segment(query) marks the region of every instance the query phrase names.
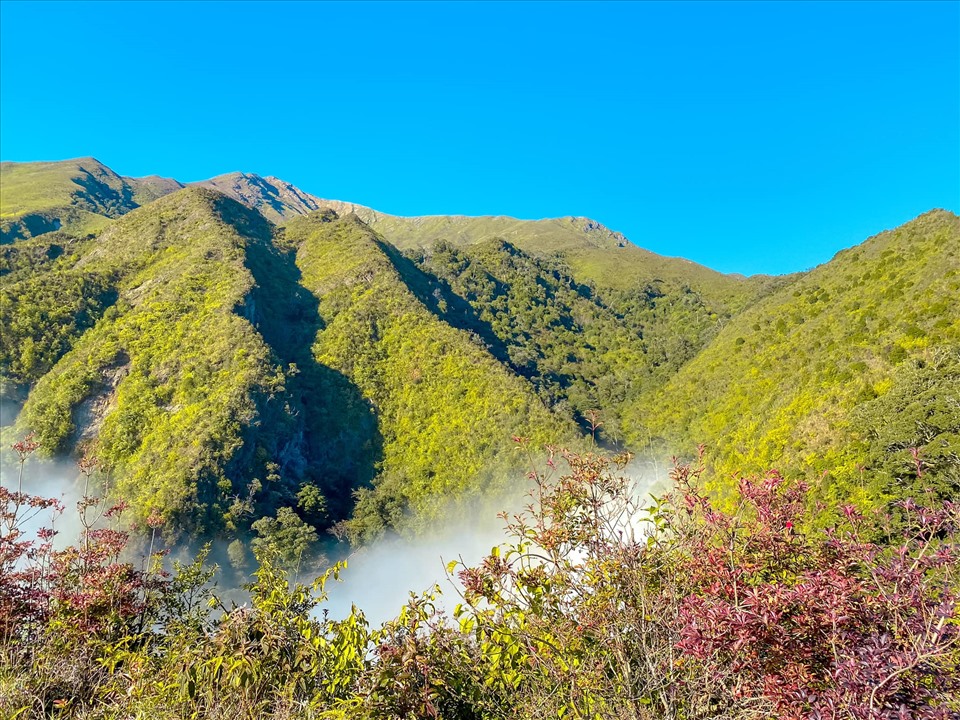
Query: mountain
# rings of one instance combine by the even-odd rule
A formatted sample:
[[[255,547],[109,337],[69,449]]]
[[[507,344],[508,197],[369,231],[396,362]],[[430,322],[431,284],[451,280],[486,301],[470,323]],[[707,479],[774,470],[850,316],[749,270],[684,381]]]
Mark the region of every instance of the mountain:
[[[636,246],[622,235],[589,218],[578,217],[538,220],[523,220],[502,216],[473,217],[451,216],[397,217],[349,203],[324,200],[320,203],[341,212],[354,212],[392,244],[403,250],[427,249],[441,241],[462,248],[496,239],[504,240],[528,254],[562,260],[579,281],[620,290],[628,289],[650,282],[662,282],[688,286],[710,302],[739,309],[781,281],[765,276],[750,278],[722,274],[685,259],[660,256]]]
[[[359,204],[314,196],[282,180],[238,172],[220,176],[197,184],[218,190],[253,209],[279,225],[323,207],[332,209],[340,215],[354,214],[398,249],[405,251],[427,249],[441,241],[461,248],[493,240],[504,240],[528,254],[563,260],[578,281],[622,290],[651,282],[688,286],[722,311],[740,309],[782,281],[763,276],[746,279],[735,275],[725,275],[684,259],[663,257],[637,247],[622,235],[589,218],[574,217],[540,220],[524,220],[503,216],[468,217],[464,216],[400,217],[383,213]]]
[[[959,218],[939,210],[863,242],[808,273],[778,277],[724,275],[685,260],[654,255],[593,220],[572,217],[532,222],[503,217],[396,217],[347,202],[320,199],[276,178],[235,173],[185,187],[175,180],[123,178],[94,160],[2,165],[5,244],[0,245],[0,390],[26,399],[15,432],[35,431],[49,454],[95,453],[109,469],[112,491],[130,502],[138,522],[159,511],[169,533],[243,540],[267,525],[307,533],[330,529],[362,543],[393,529],[415,532],[513,488],[527,458],[513,440],[633,450],[656,462],[706,443],[718,495],[731,491],[733,474],[775,467],[808,478],[827,501],[879,505],[922,491],[949,497],[960,489],[960,341]]]
[[[248,532],[252,521],[293,505],[313,527],[324,528],[353,517],[347,530],[357,538],[373,537],[386,528],[428,522],[473,497],[502,489],[516,463],[511,435],[529,435],[538,443],[575,439],[574,423],[547,409],[527,381],[512,374],[468,333],[441,322],[406,286],[397,255],[358,219],[317,212],[279,233],[260,215],[216,191],[189,187],[124,215],[97,236],[32,273],[15,267],[12,276],[24,278],[3,288],[0,305],[4,322],[21,336],[4,347],[8,355],[29,354],[5,363],[8,376],[38,354],[47,360],[25,379],[32,385],[19,425],[34,431],[48,453],[79,452],[89,445],[109,468],[116,492],[127,500],[140,523],[154,510],[163,515],[171,531],[232,536]],[[56,306],[61,312],[56,343],[50,342],[49,312]],[[49,286],[71,289],[72,294],[43,292]]]
[[[380,472],[371,489],[360,489],[351,533],[361,536],[373,536],[385,527],[403,525],[403,513],[412,512],[419,524],[438,520],[457,502],[476,501],[493,485],[510,483],[518,462],[511,437],[525,435],[538,444],[574,441],[576,428],[567,415],[552,413],[535,394],[532,385],[499,362],[479,336],[445,322],[430,308],[431,297],[419,292],[430,280],[354,215],[338,218],[331,212],[314,214],[288,223],[283,239],[297,249],[297,266],[302,272],[302,283],[317,299],[321,325],[312,349],[317,363],[343,374],[359,391],[377,416],[383,445]]]
[[[182,187],[178,181],[161,177],[129,178],[120,176],[92,157],[68,161],[25,163],[3,162],[0,166],[3,190],[0,206],[0,243],[7,243],[61,229],[80,235],[98,231],[108,224],[107,219],[115,218]]]
[[[270,221],[278,224],[295,217],[308,214],[320,208],[323,201],[278,178],[269,176],[264,178],[254,174],[236,172],[218,176],[214,178],[194,184],[216,190],[260,213]]]
[[[133,504],[135,517],[141,521],[156,508],[172,525],[201,533],[230,523],[228,501],[235,464],[248,465],[240,456],[251,424],[275,408],[271,402],[283,380],[268,347],[247,318],[237,312],[256,282],[244,262],[248,246],[270,242],[267,221],[245,209],[247,224],[241,227],[224,220],[223,196],[207,191],[185,189],[125,216],[105,230],[81,253],[63,256],[45,275],[85,279],[105,289],[106,299],[76,333],[52,368],[34,384],[20,417],[24,426],[34,430],[48,452],[81,452],[84,446],[96,440],[96,456],[109,467],[117,491]],[[267,452],[276,455],[287,430],[280,417],[273,422],[276,439]],[[28,305],[33,298],[21,296],[9,303],[15,307]]]
[[[504,217],[444,217],[402,218],[384,214],[355,204],[318,198],[278,179],[233,172],[196,185],[218,190],[280,225],[324,206],[343,214],[354,214],[417,264],[423,278],[438,270],[424,264],[434,247],[450,247],[474,264],[468,271],[488,273],[492,269],[483,265],[487,246],[508,246],[521,264],[495,283],[495,291],[482,297],[463,297],[465,286],[455,280],[448,265],[421,299],[435,305],[432,295],[445,295],[444,307],[454,301],[460,311],[445,314],[444,320],[478,335],[511,370],[532,381],[546,402],[573,416],[585,430],[587,413],[598,408],[605,410],[605,439],[616,443],[624,437],[619,415],[622,406],[651,384],[657,384],[703,346],[732,314],[788,279],[739,277],[721,274],[685,260],[661,257],[632,245],[622,236],[587,218],[527,221]],[[604,320],[604,331],[593,321],[593,338],[583,352],[565,353],[562,346],[582,328],[581,319],[570,317],[571,306],[557,309],[552,290],[546,296],[530,285],[532,271],[538,274],[537,284],[550,287],[555,277],[564,285],[589,296],[588,304],[604,306],[601,313],[617,321]],[[505,331],[520,303],[532,305],[521,314],[529,327]],[[633,318],[629,343],[618,342],[622,321],[626,317]],[[594,362],[594,346],[607,347],[600,362]],[[29,249],[34,255],[45,253],[44,248]],[[521,284],[529,290],[518,294]]]

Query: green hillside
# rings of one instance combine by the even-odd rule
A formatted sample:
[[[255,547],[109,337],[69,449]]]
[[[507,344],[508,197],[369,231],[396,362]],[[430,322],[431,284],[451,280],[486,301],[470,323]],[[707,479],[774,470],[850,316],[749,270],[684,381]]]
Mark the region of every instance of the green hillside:
[[[572,441],[577,433],[569,417],[549,411],[528,381],[513,374],[474,335],[449,325],[430,311],[407,285],[424,282],[424,275],[356,218],[318,212],[277,232],[261,215],[213,190],[191,187],[128,213],[93,238],[78,240],[59,232],[13,243],[3,255],[7,282],[0,292],[0,317],[6,330],[0,347],[4,377],[33,387],[18,422],[21,431],[34,430],[47,453],[77,453],[87,446],[109,467],[116,494],[129,501],[141,523],[154,509],[162,514],[171,533],[243,535],[259,517],[289,517],[282,508],[295,508],[299,521],[319,530],[349,519],[343,529],[355,538],[371,538],[388,527],[421,527],[469,500],[505,490],[504,480],[519,462],[512,435],[530,435],[537,444]]]
[[[623,438],[620,416],[643,393],[662,384],[713,337],[718,326],[717,317],[700,295],[684,285],[654,280],[631,289],[598,288],[575,281],[571,268],[559,259],[532,256],[501,238],[458,247],[441,240],[424,250],[408,252],[409,259],[433,281],[420,290],[424,298],[449,323],[478,334],[496,356],[520,376],[530,379],[546,402],[567,414],[572,412],[585,432],[591,429],[591,417],[598,411],[603,423],[596,436],[603,443],[622,444]]]
[[[355,216],[340,218],[326,211],[287,224],[284,241],[298,248],[296,261],[303,274],[302,284],[317,296],[322,327],[312,348],[318,363],[343,373],[362,393],[376,413],[383,438],[381,471],[371,490],[362,490],[349,532],[364,537],[404,523],[404,514],[411,510],[419,522],[434,521],[450,510],[455,499],[475,500],[487,493],[499,491],[519,462],[511,436],[529,436],[536,445],[573,439],[573,423],[548,411],[527,382],[509,372],[475,335],[447,324],[428,309],[413,290],[430,281]]]
[[[530,437],[535,445],[573,443],[590,434],[604,447],[680,455],[705,442],[720,493],[732,473],[778,467],[814,479],[822,498],[876,504],[926,490],[949,496],[960,488],[955,468],[960,448],[960,315],[960,231],[957,216],[938,210],[844,252],[808,274],[775,278],[724,275],[687,261],[654,255],[584,217],[529,222],[503,217],[399,218],[347,203],[321,200],[278,179],[234,172],[188,188],[161,178],[126,179],[90,160],[3,165],[4,244],[0,245],[0,392],[28,396],[17,430],[35,430],[49,454],[76,454],[89,447],[108,465],[115,492],[130,501],[139,520],[159,510],[169,532],[234,537],[287,532],[308,539],[329,528],[366,541],[391,528],[415,531],[507,489],[522,461],[511,436]]]
[[[955,495],[960,486],[955,467],[960,451],[960,378],[957,357],[960,328],[960,219],[947,211],[932,211],[897,229],[876,236],[834,258],[734,318],[708,347],[679,371],[663,390],[632,406],[626,423],[628,440],[637,445],[660,437],[660,448],[686,453],[694,443],[706,442],[717,477],[776,466],[816,478],[829,473],[818,485],[826,498],[857,497],[868,505],[932,488],[945,495]],[[918,476],[909,448],[918,448],[929,471]],[[946,475],[934,477],[939,466]],[[950,457],[954,469],[945,469]]]
[[[400,217],[383,214],[360,206],[333,201],[321,201],[339,211],[352,210],[392,244],[402,249],[426,249],[441,241],[457,247],[464,247],[487,241],[501,239],[529,254],[562,260],[578,282],[619,290],[629,290],[654,282],[688,286],[721,313],[738,310],[783,281],[763,276],[751,278],[722,274],[685,259],[660,256],[636,246],[623,236],[588,218],[574,217],[540,220],[522,220],[500,216],[475,217],[453,216]]]
[[[142,178],[124,178],[93,158],[82,158],[70,161],[26,163],[3,162],[0,166],[0,183],[2,187],[0,206],[0,243],[6,243],[62,229],[78,236],[96,232],[108,224],[108,218],[115,218],[182,187],[177,181],[153,176]]]
[[[589,218],[575,217],[530,221],[501,216],[474,217],[458,216],[396,217],[351,203],[321,199],[277,178],[234,172],[194,184],[216,190],[255,210],[278,225],[326,206],[341,215],[353,213],[400,250],[426,249],[441,241],[460,247],[501,238],[534,257],[561,259],[578,282],[625,291],[654,282],[688,287],[700,295],[719,317],[738,311],[784,281],[768,277],[746,278],[718,273],[688,260],[660,256],[635,246],[622,235]],[[120,177],[94,159],[52,163],[3,163],[4,197],[3,216],[6,242],[62,228],[78,236],[105,227],[105,221],[180,187],[180,182],[154,177],[137,179]]]
[[[246,245],[270,241],[265,221],[243,209],[261,228],[261,233],[241,232],[223,219],[222,196],[204,191],[182,191],[128,215],[100,235],[95,246],[57,276],[103,277],[115,301],[34,386],[19,421],[22,427],[35,430],[46,452],[62,452],[93,442],[96,455],[109,467],[119,493],[132,503],[140,521],[156,508],[174,528],[214,530],[229,522],[228,499],[247,472],[234,472],[230,465],[244,443],[245,433],[283,383],[283,376],[272,361],[270,350],[247,320],[235,312],[253,286],[253,278],[243,264]]]
[[[524,220],[503,216],[444,216],[400,217],[382,213],[355,203],[319,198],[276,178],[238,172],[220,176],[197,184],[223,192],[280,225],[322,207],[332,209],[340,216],[354,214],[396,248],[410,252],[426,251],[441,242],[462,249],[477,244],[503,240],[530,256],[560,262],[577,282],[620,291],[630,291],[652,283],[692,291],[701,297],[716,320],[721,320],[791,279],[760,276],[749,278],[719,273],[685,259],[660,256],[636,246],[622,235],[589,218],[573,217],[539,220]]]

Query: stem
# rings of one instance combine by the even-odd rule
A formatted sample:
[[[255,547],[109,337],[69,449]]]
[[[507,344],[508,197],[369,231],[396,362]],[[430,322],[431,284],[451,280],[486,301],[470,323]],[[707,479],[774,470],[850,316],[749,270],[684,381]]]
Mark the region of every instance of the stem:
[[[146,559],[146,566],[145,571],[148,576],[151,568],[151,558],[152,558],[155,539],[156,533],[156,528],[152,529],[151,539],[148,552]]]

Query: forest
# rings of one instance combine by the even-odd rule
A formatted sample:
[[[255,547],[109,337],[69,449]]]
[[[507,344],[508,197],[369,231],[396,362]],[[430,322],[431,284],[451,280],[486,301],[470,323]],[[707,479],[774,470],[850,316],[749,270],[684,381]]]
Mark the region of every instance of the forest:
[[[163,178],[123,178],[92,158],[54,163],[4,163],[0,280],[0,400],[23,409],[3,431],[3,481],[0,485],[0,714],[6,717],[154,718],[952,718],[960,716],[957,551],[960,424],[960,217],[938,209],[866,240],[810,271],[786,276],[736,276],[647,252],[587,217],[527,222],[499,217],[400,218],[310,195],[277,179],[239,173],[189,185]],[[342,617],[324,611],[332,585],[350,574],[351,554],[398,535],[414,543],[436,528],[463,525],[482,508],[504,509],[495,546],[478,562],[456,560],[436,588],[410,587],[410,601],[384,623],[368,621],[361,606]],[[54,493],[45,478],[66,476]]]

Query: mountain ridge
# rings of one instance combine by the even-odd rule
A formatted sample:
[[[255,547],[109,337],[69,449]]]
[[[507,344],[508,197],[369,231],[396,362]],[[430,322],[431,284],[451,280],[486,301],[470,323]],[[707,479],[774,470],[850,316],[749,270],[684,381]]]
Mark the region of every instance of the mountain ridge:
[[[279,178],[238,171],[222,174],[206,180],[185,183],[154,175],[141,178],[132,178],[118,175],[92,156],[70,160],[27,163],[4,161],[2,165],[9,183],[11,170],[27,171],[40,168],[84,169],[85,165],[93,166],[96,172],[109,175],[142,188],[170,187],[155,197],[188,186],[202,186],[216,189],[253,209],[264,212],[266,217],[274,222],[282,222],[328,206],[339,214],[356,213],[366,224],[376,227],[393,222],[418,228],[440,222],[449,227],[458,228],[452,233],[468,242],[475,242],[510,231],[508,226],[528,224],[554,224],[561,227],[579,225],[580,234],[592,237],[596,246],[615,247],[633,243],[622,234],[587,216],[564,216],[556,218],[522,219],[504,215],[444,215],[400,216],[382,212],[358,203],[319,197]],[[496,228],[481,234],[468,227],[478,221],[493,221]],[[399,234],[395,239],[398,246],[404,247],[417,242],[410,238],[410,231],[402,232],[394,228]],[[671,259],[704,267],[680,257]],[[16,213],[4,207],[5,217]],[[124,209],[125,213],[142,203]],[[15,187],[14,194],[20,194],[20,189]],[[105,215],[115,217],[123,212]]]
[[[0,162],[0,180],[4,190],[0,207],[0,245],[62,229],[82,234],[99,231],[112,220],[140,206],[184,187],[179,181],[154,175],[141,178],[122,177],[92,156],[65,161],[28,163]]]
[[[467,333],[446,324],[423,306],[407,286],[382,240],[354,216],[314,213],[280,233],[260,214],[211,188],[192,186],[131,211],[48,265],[0,290],[0,319],[17,333],[5,333],[3,367],[9,373],[9,357],[45,346],[44,361],[26,381],[32,386],[17,427],[34,431],[47,453],[83,454],[92,445],[139,523],[155,510],[163,515],[169,532],[196,535],[249,533],[251,520],[293,506],[312,527],[325,528],[350,518],[350,536],[370,540],[386,530],[423,523],[452,508],[458,496],[503,491],[514,434],[531,433],[540,443],[576,436],[573,421],[546,408],[527,381],[512,374]],[[64,307],[67,337],[49,339],[41,334],[52,307]],[[461,431],[479,441],[453,465],[443,455]],[[45,296],[38,289],[68,282],[76,302],[60,292]],[[94,283],[104,301],[87,308],[81,301]]]
[[[960,399],[952,395],[952,349],[960,343],[960,321],[950,309],[960,305],[960,218],[937,210],[847,250],[805,274],[743,278],[643,250],[596,221],[575,216],[529,222],[501,216],[399,218],[351,203],[319,199],[273,176],[233,173],[186,186],[163,177],[123,178],[92,159],[3,167],[4,221],[26,229],[0,244],[0,374],[5,395],[11,387],[27,397],[16,431],[34,430],[50,453],[78,454],[95,448],[140,522],[157,510],[170,531],[240,541],[261,517],[320,530],[336,528],[360,543],[394,530],[418,532],[439,518],[507,488],[520,463],[511,436],[553,443],[642,451],[652,464],[706,442],[709,461],[725,478],[777,464],[812,481],[828,468],[834,475],[816,483],[825,495],[866,505],[888,502],[919,482],[903,457],[909,446],[925,452],[933,484],[945,495],[960,487],[945,468],[960,449]],[[922,398],[936,410],[932,421],[912,398]],[[49,223],[29,230],[27,216]]]

